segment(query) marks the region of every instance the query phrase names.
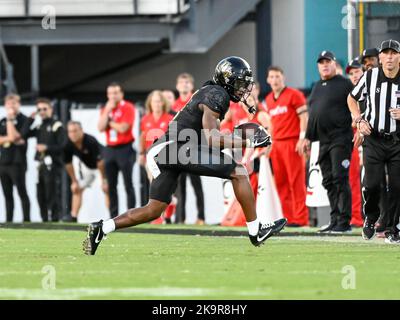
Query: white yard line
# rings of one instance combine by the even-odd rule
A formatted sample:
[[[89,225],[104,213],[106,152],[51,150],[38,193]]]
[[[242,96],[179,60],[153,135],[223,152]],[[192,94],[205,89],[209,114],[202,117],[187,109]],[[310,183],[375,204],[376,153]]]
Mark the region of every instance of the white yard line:
[[[270,295],[272,291],[259,290],[249,291],[226,289],[185,288],[173,287],[145,288],[81,288],[70,288],[50,290],[38,289],[12,288],[0,288],[0,299],[35,299],[47,300],[45,299],[57,300],[61,299],[64,300],[88,298],[99,298],[103,297],[108,299],[114,296],[118,298],[122,297],[131,298],[158,297],[164,297],[168,298],[179,297],[205,297],[226,295],[243,297],[248,296],[263,296]]]
[[[271,240],[278,241],[285,241],[289,240],[296,241],[303,241],[324,242],[330,242],[354,244],[377,245],[385,245],[389,247],[393,247],[397,246],[384,243],[384,238],[379,238],[375,237],[374,239],[370,240],[364,240],[360,235],[359,237],[351,236],[331,236],[333,237],[327,236],[300,236],[290,237],[292,236],[284,237],[275,237]]]

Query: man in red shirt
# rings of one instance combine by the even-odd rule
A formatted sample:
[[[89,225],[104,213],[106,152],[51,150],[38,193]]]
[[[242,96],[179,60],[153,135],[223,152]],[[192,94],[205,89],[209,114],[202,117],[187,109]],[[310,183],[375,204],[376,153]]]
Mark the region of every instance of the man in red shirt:
[[[98,126],[99,131],[106,133],[106,147],[104,151],[105,170],[109,187],[110,209],[110,214],[112,218],[118,216],[118,200],[117,187],[119,170],[122,174],[127,195],[128,208],[134,208],[136,204],[135,193],[132,181],[132,176],[133,166],[136,160],[136,153],[132,146],[134,139],[132,131],[133,125],[135,118],[135,108],[133,104],[124,99],[124,93],[122,87],[117,83],[111,83],[107,88],[107,96],[108,100],[105,106],[101,110]]]
[[[198,218],[195,224],[203,225],[205,220],[204,209],[204,197],[201,180],[200,176],[191,174],[182,173],[179,177],[178,187],[176,193],[178,200],[176,211],[176,222],[184,223],[186,218],[186,213],[185,209],[186,203],[186,177],[189,177],[195,192],[197,208],[198,210]],[[172,112],[178,113],[190,100],[193,94],[194,86],[194,77],[188,73],[182,73],[178,75],[176,82],[176,88],[179,94],[179,96],[172,107]]]
[[[360,159],[358,148],[362,142],[362,138],[358,134],[356,129],[356,125],[354,122],[353,126],[354,138],[354,146],[350,162],[349,177],[349,181],[351,190],[352,198],[352,216],[350,224],[356,227],[363,227],[363,220],[361,212],[361,192]],[[362,66],[357,59],[352,59],[346,67],[346,73],[354,86],[356,85],[363,74]]]
[[[162,92],[163,97],[167,100],[168,104],[168,113],[173,114],[175,114],[175,112],[171,110],[171,108],[175,103],[176,100],[175,95],[173,91],[168,89],[164,89]]]
[[[177,98],[174,104],[173,104],[171,109],[176,113],[180,111],[189,101],[191,98],[193,94],[194,86],[194,80],[193,76],[188,73],[182,73],[178,75],[176,82],[176,90],[178,91],[179,95],[178,100]]]
[[[285,81],[283,71],[280,67],[270,67],[267,72],[267,83],[272,87],[272,91],[266,98],[266,105],[267,111],[270,117],[271,125],[270,131],[272,136],[273,143],[270,155],[276,184],[284,215],[288,220],[288,226],[306,226],[309,222],[309,218],[308,209],[305,204],[306,196],[305,173],[305,162],[302,157],[302,153],[308,117],[305,97],[300,91],[285,86]]]

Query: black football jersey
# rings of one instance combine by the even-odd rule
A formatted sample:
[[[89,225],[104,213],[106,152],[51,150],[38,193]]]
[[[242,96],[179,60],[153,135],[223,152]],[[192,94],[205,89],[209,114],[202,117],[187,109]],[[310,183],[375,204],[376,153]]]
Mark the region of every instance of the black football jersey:
[[[212,82],[207,82],[205,85],[194,93],[191,99],[186,105],[174,118],[171,122],[165,136],[168,140],[183,141],[187,141],[191,140],[191,135],[196,134],[199,144],[201,140],[201,131],[203,128],[202,123],[203,111],[200,110],[199,105],[203,104],[215,112],[219,114],[219,119],[223,120],[225,115],[229,108],[230,98],[228,94],[221,86],[213,84]],[[191,129],[190,131],[184,129]]]

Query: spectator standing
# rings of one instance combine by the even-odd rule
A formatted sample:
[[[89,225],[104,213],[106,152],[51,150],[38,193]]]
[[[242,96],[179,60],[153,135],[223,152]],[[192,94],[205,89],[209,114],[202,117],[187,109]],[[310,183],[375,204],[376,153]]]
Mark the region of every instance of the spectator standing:
[[[108,183],[110,203],[110,214],[112,218],[118,216],[118,197],[117,188],[119,171],[122,175],[127,196],[127,204],[128,208],[134,208],[136,204],[135,192],[132,179],[133,167],[136,160],[136,153],[133,147],[134,138],[132,130],[135,117],[135,108],[133,104],[124,99],[124,93],[120,84],[114,82],[108,85],[107,90],[107,96],[108,100],[104,107],[102,108],[98,124],[98,128],[100,132],[105,132],[106,136],[106,146],[104,150],[105,171]]]
[[[265,98],[267,111],[271,122],[271,134],[273,141],[270,156],[276,184],[281,203],[284,216],[288,219],[288,226],[305,226],[309,224],[309,214],[306,206],[305,163],[302,153],[305,141],[305,133],[307,125],[308,116],[305,96],[300,91],[286,86],[283,70],[279,67],[273,66],[268,69],[266,81],[271,86],[272,92]]]
[[[379,58],[378,60],[379,50],[376,48],[370,48],[363,50],[363,51],[360,57],[360,62],[363,66],[365,71],[379,66]]]
[[[176,113],[180,111],[190,100],[193,94],[194,86],[194,80],[193,76],[188,73],[182,73],[178,75],[176,82],[176,91],[177,89],[179,95],[175,102],[171,107],[171,110]]]
[[[36,100],[37,112],[42,120],[40,124],[32,128],[36,115],[35,111],[25,124],[21,132],[24,139],[31,137],[36,137],[37,142],[36,149],[35,160],[39,162],[38,171],[37,197],[42,219],[45,223],[49,218],[54,222],[59,221],[60,215],[62,210],[61,205],[61,181],[63,166],[63,150],[66,143],[67,137],[62,123],[53,116],[53,107],[50,100],[44,98],[40,98]]]
[[[171,107],[175,104],[176,100],[174,92],[171,90],[166,90],[168,89],[162,91],[162,93],[163,97],[167,100],[168,104],[168,112],[172,114],[175,114],[173,113],[175,112],[171,111]]]
[[[68,136],[68,140],[64,150],[64,156],[65,168],[71,180],[71,190],[72,194],[71,215],[72,221],[76,222],[82,203],[82,199],[83,191],[92,185],[96,178],[96,170],[99,170],[102,181],[102,189],[105,194],[107,208],[109,207],[108,186],[105,171],[105,167],[102,155],[103,146],[98,142],[96,138],[88,134],[84,133],[81,123],[77,121],[70,121],[67,126]],[[73,167],[73,156],[76,156],[79,160],[77,169]]]
[[[176,223],[184,223],[186,218],[186,183],[187,177],[190,179],[195,193],[198,216],[196,224],[203,225],[205,220],[204,211],[204,195],[200,176],[182,172],[179,177],[178,187],[176,193],[178,201],[176,209]],[[179,94],[179,96],[172,107],[172,111],[178,113],[190,100],[193,94],[194,86],[194,80],[193,76],[187,73],[183,73],[178,75],[176,84],[176,88]]]
[[[27,193],[25,175],[26,177],[27,163],[26,159],[27,143],[21,137],[20,132],[24,125],[29,120],[26,116],[20,112],[20,97],[16,94],[8,94],[4,99],[7,116],[0,121],[0,178],[6,205],[6,222],[13,222],[14,201],[13,192],[13,187],[16,186],[21,202],[23,214],[23,222],[30,222],[30,201]]]
[[[268,127],[268,115],[264,110],[260,109],[260,105],[252,94],[246,99],[247,104],[251,106],[256,106],[256,113],[251,115],[248,111],[248,107],[242,102],[235,103],[231,104],[226,116],[231,119],[233,128],[241,124],[251,122],[261,125],[266,128]],[[250,184],[252,188],[255,199],[257,199],[258,189],[258,176],[260,168],[260,164],[259,157],[263,154],[269,152],[270,148],[269,147],[255,150],[254,148],[242,148],[242,157],[241,162],[247,169],[249,176]]]
[[[357,134],[355,123],[353,123],[354,145],[351,157],[349,175],[349,180],[352,196],[352,214],[351,225],[357,227],[361,227],[363,224],[363,220],[361,212],[361,179],[360,160],[359,151],[358,149],[360,140]],[[347,64],[346,68],[346,72],[354,87],[361,77],[363,73],[362,66],[357,59],[353,59]]]
[[[140,151],[139,162],[143,172],[146,172],[145,166],[146,164],[146,153],[155,140],[162,136],[168,128],[168,123],[172,120],[173,116],[168,113],[168,102],[165,98],[162,92],[158,90],[153,90],[148,96],[145,103],[146,113],[141,120],[140,129],[141,127],[140,144]],[[145,173],[144,177],[146,181],[145,185],[147,186],[146,199],[142,199],[147,203],[148,199],[148,195],[149,181]]]
[[[385,233],[387,243],[400,244],[399,230],[397,226],[400,214],[400,200],[399,196],[400,190],[400,97],[400,42],[391,39],[382,42],[379,51],[379,58],[383,66],[366,71],[348,97],[348,105],[357,125],[359,131],[365,138],[363,145],[364,149],[363,153],[365,173],[363,181],[364,211],[366,216],[363,229],[363,239],[370,240],[375,236],[376,232],[375,224],[380,216],[379,202],[382,177],[386,164],[388,172],[389,197],[393,203],[393,210],[389,210],[388,225],[389,231]],[[357,101],[363,101],[366,100],[366,113],[361,115]]]
[[[309,147],[309,141],[319,141],[320,143],[318,162],[320,166],[323,179],[322,183],[327,191],[331,209],[329,225],[320,229],[320,232],[330,232],[334,233],[351,232],[350,222],[351,218],[351,192],[349,182],[349,171],[351,155],[353,146],[352,143],[353,136],[351,115],[347,106],[347,96],[352,89],[352,83],[347,79],[340,75],[336,75],[336,67],[335,63],[336,59],[333,53],[329,51],[322,51],[319,55],[317,59],[318,70],[321,78],[314,86],[309,98],[309,119],[306,134],[307,142],[306,146]]]

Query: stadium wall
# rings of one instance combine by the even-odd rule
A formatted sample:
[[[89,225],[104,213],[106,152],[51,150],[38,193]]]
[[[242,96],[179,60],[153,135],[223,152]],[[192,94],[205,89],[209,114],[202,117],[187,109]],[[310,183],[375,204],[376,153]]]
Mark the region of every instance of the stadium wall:
[[[342,12],[342,8],[347,4],[345,0],[326,1],[324,0],[305,0],[304,12],[305,22],[305,72],[306,78],[305,87],[310,88],[313,82],[319,79],[316,63],[316,59],[319,53],[324,50],[329,50],[334,52],[338,61],[344,66],[347,62],[347,30],[342,27],[342,21],[345,16]]]
[[[244,57],[256,70],[255,37],[255,22],[245,22],[238,25],[230,31],[208,52],[204,54],[164,54],[143,63],[129,67],[115,74],[98,79],[84,85],[79,88],[80,91],[85,91],[92,92],[104,87],[108,83],[116,79],[121,82],[126,91],[138,91],[147,92],[157,88],[165,88],[174,89],[177,75],[182,72],[189,72],[194,76],[197,87],[210,78],[214,71],[215,66],[217,62],[227,55],[236,55]]]
[[[304,14],[300,14],[304,11],[304,0],[289,0],[285,1],[275,0],[271,0],[271,7],[272,31],[272,64],[280,66],[284,69],[287,85],[299,88],[303,88],[305,84],[305,66],[303,62],[305,59],[304,31],[305,27]]]

